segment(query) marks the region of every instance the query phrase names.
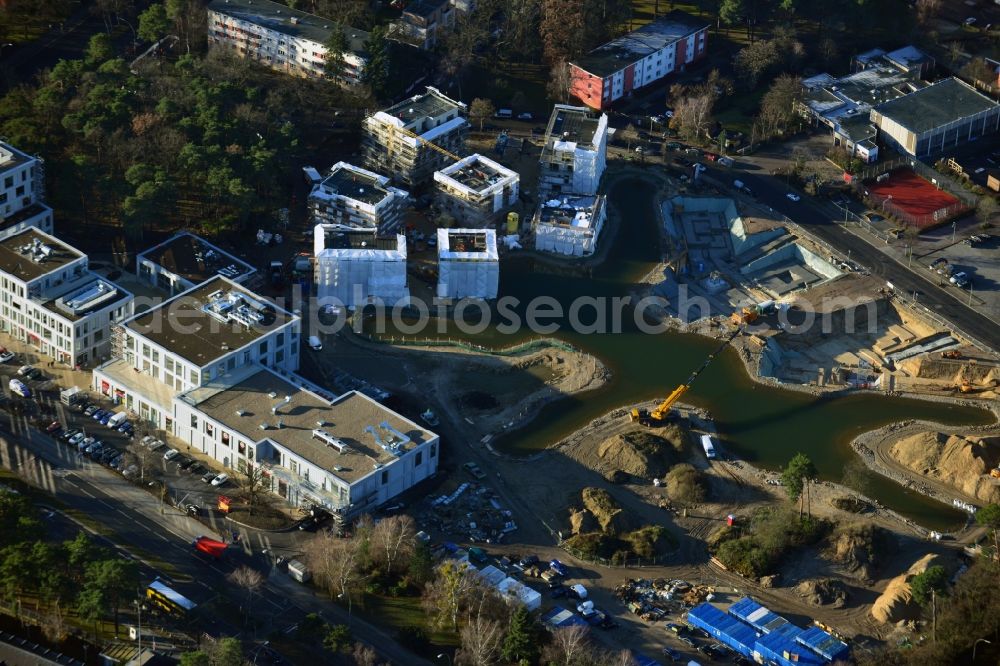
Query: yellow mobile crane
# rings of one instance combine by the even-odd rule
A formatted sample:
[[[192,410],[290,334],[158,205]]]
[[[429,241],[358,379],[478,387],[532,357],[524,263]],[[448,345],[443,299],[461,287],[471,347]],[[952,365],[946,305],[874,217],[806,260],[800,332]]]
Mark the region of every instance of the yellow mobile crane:
[[[741,332],[741,328],[737,328],[721,345],[708,356],[705,360],[688,378],[685,383],[681,384],[670,393],[659,406],[651,412],[645,409],[633,408],[630,414],[631,420],[648,427],[655,426],[665,422],[672,406],[688,391],[695,380],[711,363]]]

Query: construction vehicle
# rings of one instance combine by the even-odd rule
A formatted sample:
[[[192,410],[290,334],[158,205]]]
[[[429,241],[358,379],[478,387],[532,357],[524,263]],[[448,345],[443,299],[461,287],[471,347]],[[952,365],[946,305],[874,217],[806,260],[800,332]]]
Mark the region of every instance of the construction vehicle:
[[[958,359],[962,357],[961,353],[956,350],[950,350],[941,353],[941,357],[947,359]]]
[[[723,341],[688,378],[685,383],[681,384],[668,395],[661,404],[651,411],[634,407],[630,412],[631,420],[647,427],[654,427],[660,425],[666,421],[672,406],[688,391],[695,380],[711,363],[741,332],[743,328],[738,328]]]
[[[743,307],[740,312],[734,312],[730,318],[731,322],[737,325],[754,323],[760,315],[759,309],[755,306],[750,306],[748,307]]]

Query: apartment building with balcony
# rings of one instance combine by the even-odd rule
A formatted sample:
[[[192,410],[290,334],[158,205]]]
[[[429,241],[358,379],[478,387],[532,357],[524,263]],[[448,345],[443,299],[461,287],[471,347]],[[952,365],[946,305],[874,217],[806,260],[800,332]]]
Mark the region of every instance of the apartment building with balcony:
[[[308,200],[308,206],[313,224],[331,225],[338,228],[360,230],[373,230],[381,234],[389,234],[399,229],[409,196],[407,192],[389,185],[389,178],[342,161],[334,165],[323,179],[312,187]]]
[[[586,195],[596,195],[606,164],[608,119],[606,114],[596,114],[585,107],[557,104],[553,109],[547,127],[540,159],[539,197],[542,201],[565,194]]]
[[[460,154],[464,149],[469,126],[466,119],[467,105],[447,97],[434,87],[427,87],[426,91],[367,117],[362,124],[362,151],[364,166],[377,173],[392,174],[393,180],[408,187],[424,184],[432,180],[434,172],[455,161],[451,157],[429,146],[424,142],[430,142],[447,152]]]
[[[312,78],[325,77],[326,46],[334,29],[340,26],[336,21],[310,14],[270,0],[212,0],[207,8],[208,42],[211,47],[224,47],[244,58],[293,75]],[[345,84],[359,84],[367,58],[364,45],[370,36],[365,31],[341,25],[349,48],[343,55],[344,68],[340,78]]]
[[[482,155],[474,154],[450,165],[434,174],[436,204],[445,213],[453,217],[459,226],[474,227],[486,227],[495,221],[503,212],[517,201],[519,189],[519,174]]]
[[[454,7],[452,0],[413,0],[403,9],[400,21],[397,25],[402,37],[407,41],[417,47],[428,50],[435,47],[443,35],[454,28],[457,11]]]
[[[75,366],[89,366],[105,359],[110,353],[110,331],[112,322],[128,317],[132,311],[133,295],[112,282],[89,271],[87,256],[38,229],[30,228],[0,240],[0,330],[34,347],[40,353],[60,363]]]
[[[177,394],[219,379],[242,367],[257,364],[292,372],[298,368],[301,343],[301,322],[299,318],[224,276],[216,276],[195,287],[125,320],[111,329],[113,359],[93,370],[93,389],[124,406],[154,428],[174,433],[173,399]]]
[[[40,159],[30,156],[8,144],[0,141],[0,239],[21,233],[31,226],[50,234],[54,231],[52,210],[43,203],[44,195],[44,165]]]
[[[350,517],[377,507],[435,473],[439,459],[439,436],[355,390],[333,399],[295,376],[252,364],[182,393],[174,399],[175,433],[178,438],[221,463],[224,468],[243,472],[251,465],[262,465],[266,487],[293,506],[319,505]]]

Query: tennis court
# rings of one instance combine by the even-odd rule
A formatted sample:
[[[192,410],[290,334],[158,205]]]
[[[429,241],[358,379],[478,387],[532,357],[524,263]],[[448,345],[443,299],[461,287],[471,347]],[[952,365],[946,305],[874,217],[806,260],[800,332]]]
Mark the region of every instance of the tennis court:
[[[958,198],[939,188],[907,167],[891,172],[888,177],[880,182],[872,181],[866,184],[872,199],[904,213],[903,217],[920,228],[929,227],[947,217],[947,210],[961,204]]]

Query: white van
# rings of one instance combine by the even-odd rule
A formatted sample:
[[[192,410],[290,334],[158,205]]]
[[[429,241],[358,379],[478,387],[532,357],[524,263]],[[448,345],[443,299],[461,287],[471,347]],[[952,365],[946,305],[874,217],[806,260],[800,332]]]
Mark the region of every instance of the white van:
[[[114,429],[124,421],[127,420],[127,414],[123,411],[114,414],[108,421],[106,425],[110,428]]]
[[[318,336],[313,335],[308,337],[307,342],[310,348],[314,351],[322,351],[322,342]]]
[[[497,111],[496,116],[498,118],[504,119],[508,119],[513,118],[513,109],[502,108]]]

